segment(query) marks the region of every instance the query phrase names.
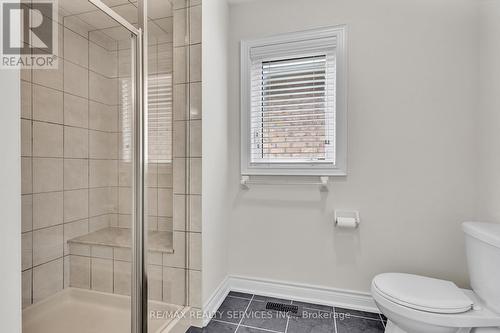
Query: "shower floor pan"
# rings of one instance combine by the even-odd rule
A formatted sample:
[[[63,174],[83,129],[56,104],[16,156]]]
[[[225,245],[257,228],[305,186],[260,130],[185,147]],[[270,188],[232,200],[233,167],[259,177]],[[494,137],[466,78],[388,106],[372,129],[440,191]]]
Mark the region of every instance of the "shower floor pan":
[[[68,288],[50,297],[23,310],[23,333],[121,333],[130,332],[130,297],[72,288]],[[174,316],[176,312],[181,314],[185,312],[182,307],[159,302],[149,301],[149,333],[167,333],[182,316]]]

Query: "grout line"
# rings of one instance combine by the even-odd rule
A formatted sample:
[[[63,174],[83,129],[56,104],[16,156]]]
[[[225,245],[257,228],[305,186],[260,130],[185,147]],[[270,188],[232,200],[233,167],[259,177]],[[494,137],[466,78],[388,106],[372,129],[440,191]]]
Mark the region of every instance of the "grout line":
[[[242,317],[241,319],[240,317],[240,320],[236,329],[237,332],[239,328],[242,324],[243,320],[244,319],[251,304],[254,298],[254,296],[253,294],[251,299],[250,299],[248,304],[246,308]]]
[[[32,266],[32,270],[33,269],[37,268],[46,264],[52,263],[59,260],[63,259],[65,255],[63,254],[62,256],[52,259],[49,260],[45,262],[35,265]],[[27,268],[25,271],[28,270]]]
[[[332,333],[337,333],[337,315],[335,307],[333,307],[334,321],[334,332]]]
[[[48,124],[53,125],[62,126],[66,127],[71,128],[86,130],[90,132],[94,131],[95,132],[109,134],[117,134],[121,133],[118,131],[106,130],[93,128],[70,125],[63,123],[54,122],[48,121],[43,120],[33,119],[33,122]],[[69,158],[76,158],[74,157],[66,157]],[[35,157],[40,157],[38,156],[32,156]]]
[[[238,299],[251,300],[252,298],[253,297],[249,298],[241,297],[237,296],[229,295],[228,293],[227,297],[236,298]],[[253,301],[258,301],[260,300],[256,300],[256,299]]]
[[[60,160],[64,159],[73,160],[81,160],[100,161],[115,161],[115,162],[119,161],[118,159],[104,158],[91,158],[71,157],[52,157],[32,156],[20,156],[24,158],[43,159],[56,159]],[[33,192],[29,193],[21,193],[24,195],[34,193],[36,193],[57,192],[57,190],[52,190],[54,191]],[[110,186],[112,187],[131,187],[128,185],[123,186],[125,185],[118,186],[120,185]],[[102,187],[110,187],[108,186],[99,186]]]
[[[349,317],[351,317],[363,319],[375,321],[381,321],[381,319],[374,318],[372,317],[368,317],[356,315],[349,314]]]
[[[262,328],[246,325],[239,325],[242,327],[254,329],[261,331],[276,333],[284,333],[282,332],[273,330]]]
[[[109,76],[103,73],[99,72],[92,68],[90,68],[90,51],[87,51],[89,55],[89,65],[85,66],[74,61],[63,57],[59,57],[59,59],[69,63],[80,68],[85,70],[89,72],[89,76],[91,72],[99,76],[108,80],[118,80],[119,76]],[[88,40],[87,40],[89,44],[93,42],[89,40]],[[107,51],[110,52],[115,52],[113,51]]]
[[[120,164],[121,160],[119,157],[120,153],[119,149],[120,135],[120,107],[121,103],[120,92],[119,60],[119,55],[117,50],[112,56],[116,62],[115,64],[116,78],[116,87],[117,101],[118,105],[116,107],[116,128],[118,132],[117,137],[116,146],[117,144],[117,155],[118,159],[116,163],[116,184],[120,186]],[[118,248],[112,247],[112,262],[113,270],[112,275],[113,293],[117,294],[115,283],[115,271],[116,257],[115,253]],[[117,204],[119,207],[119,188],[117,191]],[[90,126],[90,101],[89,103],[89,128]],[[90,47],[90,43],[89,45],[89,69],[90,67]],[[108,219],[107,223],[107,227],[112,227],[110,222]],[[89,31],[88,35],[89,43],[90,41],[91,34]],[[90,73],[89,75],[89,95],[90,93]],[[111,52],[104,48],[107,53]],[[130,276],[130,280],[132,280],[132,276]],[[118,221],[118,215],[117,217],[117,223]],[[90,141],[89,146],[90,148]],[[90,229],[90,222],[89,227]],[[163,288],[163,282],[162,285]]]
[[[90,215],[90,204],[91,200],[90,185],[91,177],[90,173],[91,169],[90,162],[90,137],[91,133],[88,129],[87,136],[87,186],[88,190],[87,199],[88,204],[87,209],[87,215],[91,216]],[[87,99],[86,97],[87,105],[87,127],[90,128],[91,121],[90,118],[90,73],[87,68]],[[94,263],[92,259],[93,258],[89,258],[89,289],[92,290],[93,288],[93,267]],[[88,46],[87,48],[88,64],[90,68],[90,34],[88,31],[87,36],[87,40]],[[90,217],[87,229],[88,233],[90,233]],[[89,255],[92,255],[92,250],[89,246]]]
[[[32,232],[37,232],[42,230],[46,230],[52,228],[62,226],[79,222],[92,219],[93,218],[104,217],[110,215],[112,215],[112,213],[107,213],[96,216],[87,217],[69,221],[64,222],[52,225],[46,226],[40,228],[36,228],[36,229],[32,227],[32,229],[28,231],[20,233],[23,235]]]
[[[119,105],[117,104],[110,104],[104,103],[100,101],[89,98],[89,96],[84,96],[78,95],[69,91],[64,91],[64,87],[61,89],[46,85],[45,84],[33,81],[23,81],[29,83],[33,84],[34,85],[49,89],[54,90],[58,92],[64,93],[78,98],[86,100],[103,105],[111,107],[115,107]]]
[[[30,66],[29,72],[30,70],[30,100],[31,98],[30,107],[30,113],[31,121],[30,119],[31,135],[31,156],[33,155],[34,144],[33,125],[33,105],[34,107],[33,98],[34,97],[33,90],[33,70]],[[31,237],[31,248],[32,246],[31,253],[31,274],[30,281],[31,286],[30,305],[34,303],[34,271],[33,267],[34,249],[34,233],[32,231]],[[34,214],[33,203],[33,194],[31,194],[31,232],[33,229]],[[31,192],[33,192],[33,180],[34,176],[33,167],[33,158],[31,157],[31,166],[30,170],[31,178]]]
[[[234,326],[238,326],[238,324],[230,322],[224,321],[225,320],[215,319],[210,320],[216,322],[227,324],[229,324]]]
[[[201,46],[202,44],[202,42],[196,42],[198,43],[193,43],[183,44],[173,45],[173,48],[181,48],[186,47],[188,48],[192,46]],[[198,82],[198,81],[191,81],[193,82]],[[186,82],[189,83],[190,81]],[[200,82],[202,81],[199,81],[199,83]]]
[[[64,161],[65,141],[64,139],[66,135],[66,129],[64,125],[62,125],[63,135],[62,146],[63,158],[62,162],[63,166],[62,179],[62,186],[63,192],[62,199],[63,213],[62,220],[63,224],[62,229],[63,239],[62,243],[63,263],[63,284],[62,289],[66,288],[65,287],[66,280],[65,272],[66,260],[64,259],[65,249],[65,229],[64,224],[66,216],[65,208],[64,190],[65,186],[64,177],[65,172],[64,171]],[[65,100],[64,93],[62,93],[62,123],[65,124]],[[64,91],[65,82],[65,78],[64,71],[65,68],[63,59],[62,70],[62,86]],[[65,36],[64,25],[63,25],[62,34],[62,39],[63,43],[62,48],[62,53],[63,51],[62,57],[64,57],[64,46]],[[59,61],[59,66],[61,66],[60,59]],[[71,281],[67,281],[69,288],[69,282]],[[68,253],[69,251],[69,244],[68,246]],[[64,24],[64,17],[63,19],[63,24]],[[59,44],[58,47],[62,47]],[[69,280],[69,275],[67,279]],[[69,266],[68,269],[69,272]]]
[[[386,325],[382,317],[382,314],[379,314],[380,321],[381,321],[384,328],[386,328]]]
[[[189,193],[191,183],[190,172],[190,165],[188,160],[184,160],[184,175],[184,191],[186,194],[184,197],[184,227],[188,232],[190,229],[190,206],[187,194]],[[190,260],[190,244],[191,238],[187,232],[184,235],[185,246],[184,244],[185,254],[184,264],[186,269],[185,280],[185,304],[189,304],[189,299],[190,289],[191,289],[189,276]],[[185,64],[183,69],[186,81],[189,82],[189,73],[190,67],[189,48],[186,48],[184,63]],[[185,29],[184,40],[189,39],[189,21],[190,17],[189,13],[189,9],[185,9]],[[185,134],[183,138],[184,142],[184,152],[186,156],[189,156],[189,134],[185,129]],[[184,105],[185,103],[186,109],[189,105],[189,96],[185,96]],[[173,144],[173,134],[174,130],[173,125],[173,111],[172,113],[172,121],[171,140]],[[172,95],[173,93],[173,86],[175,82],[175,74],[173,70],[172,75]],[[172,40],[172,62],[174,57],[174,40]],[[181,13],[181,9],[175,9],[173,15]],[[172,149],[172,160],[177,159],[174,155],[173,146]],[[172,188],[172,194],[175,195],[175,190]]]
[[[285,333],[283,332],[277,331],[269,329],[256,327],[256,326],[245,325],[243,324],[238,324],[218,319],[213,319],[210,321],[222,323],[228,325],[237,326],[236,331],[237,333],[238,328],[241,327],[255,329],[255,330],[268,332],[275,333]]]

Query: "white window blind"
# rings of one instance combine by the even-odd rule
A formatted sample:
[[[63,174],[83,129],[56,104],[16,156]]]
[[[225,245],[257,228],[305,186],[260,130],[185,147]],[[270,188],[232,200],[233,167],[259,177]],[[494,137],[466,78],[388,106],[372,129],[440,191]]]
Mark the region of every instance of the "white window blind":
[[[172,121],[173,111],[172,78],[172,74],[160,74],[156,75],[150,75],[148,81],[148,159],[149,163],[172,163],[172,147],[173,125]]]
[[[241,176],[257,175],[341,176],[346,174],[347,137],[345,26],[337,26],[285,34],[241,42]]]
[[[148,148],[148,163],[172,163],[172,147],[173,125],[172,121],[173,111],[172,74],[159,74],[155,75],[149,75],[148,80],[148,132],[147,136]],[[131,82],[130,78],[123,78],[121,81],[121,92],[120,96],[121,114],[121,139],[122,159],[128,162],[132,160],[132,122],[134,109],[133,102],[131,95]]]
[[[251,86],[251,163],[335,163],[335,52],[326,52],[313,55],[287,58],[276,60],[257,60],[252,63]]]

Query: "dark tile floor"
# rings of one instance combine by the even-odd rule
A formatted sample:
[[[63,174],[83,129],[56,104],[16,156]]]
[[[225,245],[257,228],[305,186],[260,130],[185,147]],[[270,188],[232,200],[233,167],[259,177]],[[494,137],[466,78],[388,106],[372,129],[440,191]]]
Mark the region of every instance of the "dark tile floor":
[[[192,327],[186,333],[362,333],[382,333],[385,329],[385,317],[378,314],[346,309],[338,307],[334,307],[266,297],[236,292],[230,292],[209,324],[203,329]],[[295,305],[299,306],[299,316],[289,315],[282,312],[270,311],[265,308],[268,301]]]

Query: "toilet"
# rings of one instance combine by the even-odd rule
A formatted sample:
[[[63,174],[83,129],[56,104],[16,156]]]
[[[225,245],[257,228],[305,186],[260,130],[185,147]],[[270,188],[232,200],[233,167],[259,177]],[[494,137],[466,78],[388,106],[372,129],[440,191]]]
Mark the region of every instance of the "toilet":
[[[390,333],[500,333],[500,224],[496,224],[476,222],[467,222],[463,224],[466,242],[466,250],[468,267],[472,290],[459,289],[453,282],[415,275],[399,273],[386,273],[378,275],[372,281],[371,292],[376,304],[380,310],[388,319],[385,332]]]

